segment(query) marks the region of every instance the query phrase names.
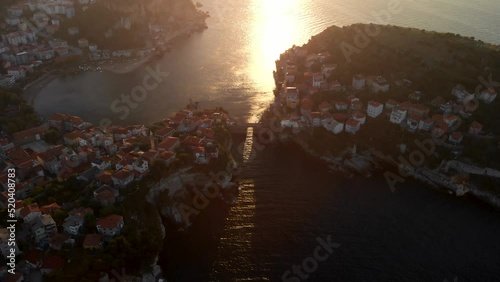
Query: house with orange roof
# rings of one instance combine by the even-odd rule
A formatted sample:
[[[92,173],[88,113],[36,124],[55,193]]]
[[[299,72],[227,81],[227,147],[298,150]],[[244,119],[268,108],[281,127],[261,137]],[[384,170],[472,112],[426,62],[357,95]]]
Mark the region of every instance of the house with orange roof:
[[[496,99],[497,95],[497,93],[495,89],[490,87],[491,88],[486,89],[482,91],[481,92],[478,98],[482,101],[486,103],[491,103]]]
[[[360,124],[361,125],[365,124],[366,120],[366,115],[363,113],[357,112],[359,113],[355,113],[352,117],[352,119],[357,120]]]
[[[102,248],[102,243],[103,235],[101,234],[87,234],[85,237],[82,245],[84,249],[90,250],[94,250]]]
[[[396,124],[400,124],[406,119],[407,115],[407,110],[403,108],[400,108],[399,105],[397,107],[393,108],[390,117],[390,122]]]
[[[205,147],[200,146],[193,149],[193,153],[195,158],[195,163],[200,164],[206,164],[209,162],[210,158],[206,155],[205,148]]]
[[[197,147],[201,144],[202,140],[202,139],[196,136],[188,135],[190,136],[185,137],[185,138],[181,143],[182,145],[193,149]]]
[[[462,133],[458,132],[452,132],[449,137],[449,141],[457,145],[462,142],[463,138],[464,137]]]
[[[400,104],[396,101],[392,99],[390,99],[385,103],[385,107],[387,110],[391,110],[393,109]]]
[[[384,107],[382,104],[375,101],[370,101],[368,102],[367,111],[367,115],[373,118],[377,117],[381,114],[382,114]]]
[[[103,206],[107,206],[111,205],[115,203],[119,195],[119,191],[107,185],[103,185],[95,190],[94,190],[93,194],[95,199]]]
[[[31,204],[25,204],[25,205],[20,211],[20,216],[24,221],[25,222],[31,222],[41,216],[41,212],[37,203],[33,203]]]
[[[125,168],[122,168],[111,175],[111,178],[115,187],[125,187],[133,181],[135,176],[133,172]]]
[[[411,104],[408,108],[408,114],[410,115],[414,115],[422,117],[427,116],[430,112],[430,108],[421,104]]]
[[[321,118],[322,116],[320,112],[311,112],[310,116],[311,124],[312,127],[320,127],[321,125]]]
[[[154,136],[160,140],[162,140],[169,136],[171,136],[175,133],[175,129],[171,127],[167,126],[162,128],[161,128],[155,131]]]
[[[335,104],[335,109],[338,111],[344,111],[348,109],[348,104],[346,102],[340,101],[336,101]]]
[[[431,118],[425,118],[419,121],[418,130],[426,131],[430,131],[431,130],[434,123],[434,120]]]
[[[113,181],[111,175],[112,177],[112,172],[110,171],[103,171],[103,172],[97,175],[95,179],[97,180],[98,184],[102,184],[113,185]]]
[[[473,135],[477,135],[481,134],[481,133],[483,129],[483,125],[476,121],[473,121],[470,126],[469,129],[469,134]]]
[[[42,206],[40,209],[41,213],[44,214],[53,214],[56,210],[60,210],[61,208],[61,206],[54,202],[48,205]]]
[[[459,117],[455,115],[450,114],[447,114],[443,115],[443,122],[444,122],[450,127],[454,126],[459,121]]]
[[[171,151],[164,151],[159,155],[159,159],[163,160],[167,166],[169,166],[174,162],[176,157],[176,153],[175,153]]]
[[[120,215],[113,214],[108,216],[97,219],[96,223],[96,227],[99,233],[100,233],[105,236],[109,236],[111,237],[120,234],[121,231],[124,225],[123,217]]]
[[[371,91],[374,93],[384,92],[388,92],[390,88],[390,83],[389,85],[388,80],[381,76],[377,76],[373,81],[371,85]]]
[[[436,122],[432,130],[432,135],[435,137],[439,138],[443,136],[448,132],[449,128],[449,127],[446,123],[441,121],[442,122]]]
[[[360,122],[356,120],[352,119],[350,119],[346,122],[345,127],[345,131],[352,134],[356,134],[359,131],[360,127]]]
[[[417,130],[419,126],[420,122],[424,119],[421,116],[413,114],[409,114],[408,117],[407,122],[407,126],[409,130],[413,132]]]
[[[15,145],[22,145],[36,141],[42,140],[41,139],[44,134],[48,129],[48,125],[49,124],[45,123],[41,125],[40,126],[28,129],[23,131],[17,132],[13,134],[13,140]]]
[[[159,152],[168,151],[175,151],[180,145],[180,141],[178,137],[167,137],[157,145],[157,149]]]

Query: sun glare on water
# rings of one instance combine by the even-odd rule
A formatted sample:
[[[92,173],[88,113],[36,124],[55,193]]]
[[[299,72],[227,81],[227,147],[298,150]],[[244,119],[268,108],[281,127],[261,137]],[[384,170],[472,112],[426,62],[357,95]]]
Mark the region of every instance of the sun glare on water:
[[[253,0],[250,6],[252,9],[253,24],[250,28],[249,49],[251,59],[247,71],[252,81],[256,81],[262,83],[258,87],[268,94],[263,97],[258,97],[259,102],[269,101],[273,98],[271,91],[274,87],[274,82],[272,72],[275,68],[274,62],[279,59],[279,55],[293,45],[298,43],[303,37],[301,33],[305,31],[301,25],[302,21],[297,18],[301,16],[301,12],[305,7],[304,0]]]

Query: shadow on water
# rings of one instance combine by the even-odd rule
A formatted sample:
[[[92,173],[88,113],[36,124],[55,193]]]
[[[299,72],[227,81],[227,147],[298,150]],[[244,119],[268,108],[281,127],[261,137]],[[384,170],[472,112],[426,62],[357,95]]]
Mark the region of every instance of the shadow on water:
[[[241,179],[238,203],[228,208],[221,204],[212,205],[198,220],[193,229],[186,234],[171,233],[166,241],[167,249],[163,255],[169,281],[280,281],[283,273],[312,255],[318,244],[317,237],[325,239],[330,235],[332,241],[341,244],[325,262],[319,262],[316,270],[309,274],[307,281],[437,281],[452,280],[457,276],[459,281],[495,281],[500,273],[500,213],[479,201],[469,198],[458,198],[428,188],[409,179],[392,193],[386,184],[383,176],[375,175],[370,179],[361,178],[343,179],[329,172],[325,166],[307,156],[295,145],[285,144],[274,147],[269,146],[256,154],[254,159],[246,163]],[[235,144],[244,141],[236,137]]]

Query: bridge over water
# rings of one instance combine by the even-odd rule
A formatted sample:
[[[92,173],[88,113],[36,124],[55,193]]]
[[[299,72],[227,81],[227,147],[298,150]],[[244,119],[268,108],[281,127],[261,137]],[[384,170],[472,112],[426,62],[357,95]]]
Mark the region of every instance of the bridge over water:
[[[259,129],[264,127],[266,126],[262,123],[236,123],[238,124],[226,126],[231,134],[247,134],[248,128],[253,128],[253,132],[255,133]]]

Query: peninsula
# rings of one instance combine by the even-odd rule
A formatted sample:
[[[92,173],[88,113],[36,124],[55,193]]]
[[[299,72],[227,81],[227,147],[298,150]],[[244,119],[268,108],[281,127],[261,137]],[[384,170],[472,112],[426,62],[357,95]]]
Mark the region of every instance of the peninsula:
[[[349,174],[356,172],[370,176],[369,169],[386,164],[394,165],[396,169],[389,169],[384,173],[391,191],[408,177],[413,177],[437,187],[443,187],[458,195],[469,192],[500,208],[500,162],[500,133],[497,90],[500,84],[493,79],[500,76],[500,53],[497,46],[454,34],[446,34],[410,28],[369,24],[356,24],[351,26],[339,27],[334,26],[315,36],[304,46],[294,46],[281,55],[276,64],[275,78],[276,84],[275,99],[270,109],[270,115],[279,119],[281,127],[285,128],[280,137],[291,138],[312,154],[321,158],[331,164],[333,170]]]

